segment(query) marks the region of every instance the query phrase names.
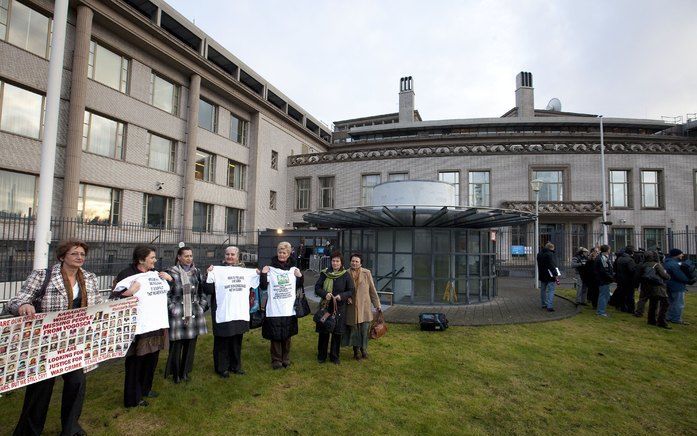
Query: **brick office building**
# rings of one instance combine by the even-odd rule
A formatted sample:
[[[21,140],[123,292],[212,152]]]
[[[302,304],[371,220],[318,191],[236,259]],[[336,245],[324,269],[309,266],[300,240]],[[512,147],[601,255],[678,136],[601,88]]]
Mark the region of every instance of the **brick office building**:
[[[70,2],[60,107],[58,142],[52,215],[123,226],[127,222],[168,229],[179,238],[179,229],[193,229],[198,240],[210,233],[243,234],[234,239],[240,243],[256,243],[246,231],[287,225],[287,157],[291,155],[325,150],[330,143],[331,131],[164,2],[131,0],[95,1]],[[52,7],[52,1],[0,0],[0,191],[0,213],[9,216],[28,216],[36,209],[44,103],[47,83]],[[193,236],[180,232],[186,240]]]
[[[697,220],[697,120],[676,126],[660,120],[603,118],[606,168],[606,174],[601,176],[600,149],[600,123],[597,115],[562,111],[559,99],[553,99],[545,110],[535,109],[532,74],[523,72],[516,77],[516,106],[498,117],[473,119],[423,121],[414,105],[415,95],[411,76],[400,80],[399,113],[365,117],[335,122],[334,141],[329,151],[290,157],[289,177],[296,179],[288,185],[292,221],[301,224],[303,215],[311,211],[371,205],[372,186],[382,182],[397,180],[438,180],[452,183],[456,189],[455,206],[500,208],[534,212],[536,198],[529,181],[537,178],[544,181],[540,194],[540,241],[554,240],[564,260],[568,260],[578,246],[592,246],[599,242],[602,231],[602,177],[606,179],[610,244],[618,249],[629,244],[652,249],[679,245],[694,252]],[[505,259],[511,256],[510,246],[533,247],[532,224],[502,232],[499,254]],[[673,230],[682,233],[680,242],[671,238]]]

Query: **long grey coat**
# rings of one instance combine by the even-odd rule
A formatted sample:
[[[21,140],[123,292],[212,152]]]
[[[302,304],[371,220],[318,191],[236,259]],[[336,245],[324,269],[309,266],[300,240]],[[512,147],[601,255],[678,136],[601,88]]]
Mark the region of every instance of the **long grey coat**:
[[[173,277],[173,282],[170,282],[170,289],[168,293],[169,335],[169,340],[174,341],[185,339],[192,339],[200,335],[208,333],[204,313],[208,308],[208,302],[204,294],[203,286],[204,284],[199,271],[193,267],[195,271],[183,280],[188,280],[192,285],[192,311],[196,318],[189,318],[187,325],[184,321],[183,289],[182,280],[178,268],[172,267],[167,272]]]

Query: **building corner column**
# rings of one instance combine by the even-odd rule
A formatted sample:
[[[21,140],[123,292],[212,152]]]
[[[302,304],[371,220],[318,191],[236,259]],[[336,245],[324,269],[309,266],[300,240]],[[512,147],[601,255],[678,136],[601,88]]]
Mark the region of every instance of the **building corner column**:
[[[92,27],[93,11],[85,5],[79,5],[77,9],[77,16],[75,36],[75,45],[72,64],[68,127],[64,169],[64,178],[63,199],[61,217],[71,219],[77,219],[83,131],[86,95],[88,62]]]
[[[259,215],[264,203],[258,200],[264,198],[263,193],[259,192],[259,181],[265,172],[259,166],[262,161],[259,148],[261,117],[259,111],[251,115],[249,127],[249,157],[247,195],[247,207],[245,219],[246,234],[252,236],[247,239],[247,243],[254,244],[258,243],[257,238],[257,232],[259,224]],[[265,205],[268,207],[268,200]]]
[[[196,153],[198,141],[198,120],[201,77],[197,74],[191,74],[188,101],[186,157],[184,164],[184,186],[182,212],[181,235],[181,241],[190,242],[192,234],[195,172]]]

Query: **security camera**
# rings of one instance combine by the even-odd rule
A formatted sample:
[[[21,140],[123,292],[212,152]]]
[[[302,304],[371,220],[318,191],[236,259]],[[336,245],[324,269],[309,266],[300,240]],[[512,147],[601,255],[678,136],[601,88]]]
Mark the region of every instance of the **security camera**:
[[[164,182],[157,182],[156,185],[156,189],[158,190],[162,190],[163,188]]]

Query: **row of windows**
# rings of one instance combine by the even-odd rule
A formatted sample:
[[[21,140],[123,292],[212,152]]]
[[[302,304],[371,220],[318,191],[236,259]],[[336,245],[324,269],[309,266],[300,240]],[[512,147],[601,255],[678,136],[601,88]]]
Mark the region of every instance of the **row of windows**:
[[[660,209],[665,207],[664,200],[663,171],[655,169],[640,171],[641,203],[642,209]],[[609,203],[611,208],[632,208],[632,170],[613,170],[609,170]],[[544,202],[565,201],[565,170],[532,170],[531,179],[538,179],[543,181],[539,194],[539,201]],[[491,207],[490,188],[490,171],[469,171],[468,176],[468,194],[467,205],[474,207]],[[298,178],[295,182],[295,211],[309,210],[311,203],[311,178]],[[317,208],[322,209],[334,207],[334,177],[319,177],[320,194]],[[360,202],[361,206],[372,205],[372,197],[373,187],[382,182],[382,174],[363,174],[361,178],[361,197]],[[460,205],[460,171],[438,171],[438,180],[452,184],[455,192],[455,204]],[[408,173],[388,173],[388,181],[408,180]],[[697,197],[697,171],[694,175],[695,192]]]
[[[19,2],[7,0],[0,0],[0,39],[45,58],[49,57],[50,47],[51,19]],[[96,81],[123,93],[129,93],[130,75],[130,60],[93,40],[90,43],[88,59],[88,78]],[[180,115],[180,86],[152,71],[150,91],[150,104],[176,116]],[[217,133],[217,122],[218,106],[201,99],[199,107],[199,126]],[[249,122],[234,114],[231,114],[230,129],[230,139],[242,145],[247,145],[248,138]],[[31,106],[25,107],[25,115],[32,126],[28,126],[23,132],[16,132],[27,136],[39,138],[39,129],[30,121],[41,118],[34,116],[38,98],[42,100],[43,96],[36,96],[30,100]]]
[[[319,185],[320,191],[318,205],[318,209],[333,208],[334,206],[334,201],[335,177],[319,177]],[[301,211],[310,209],[311,199],[311,178],[300,178],[296,180],[296,194],[295,209]]]
[[[121,222],[122,196],[122,190],[87,184],[80,184],[78,200],[78,218],[86,222],[117,225]],[[37,176],[0,170],[0,191],[7,194],[0,197],[0,217],[8,217],[31,216],[36,209],[37,188]],[[172,228],[174,199],[169,197],[148,194],[144,194],[142,217],[143,224],[150,227]],[[206,203],[194,202],[193,231],[208,232],[212,231],[214,206]],[[243,230],[244,210],[235,208],[226,207],[226,215],[225,228],[227,233],[238,233]]]
[[[468,205],[485,207],[490,205],[490,178],[489,171],[471,171],[468,175]],[[372,205],[372,191],[374,186],[382,182],[382,178],[381,174],[367,174],[362,176],[361,183],[361,205]],[[438,180],[453,185],[455,193],[454,201],[456,205],[460,205],[460,175],[459,171],[438,171]],[[408,173],[389,173],[387,181],[408,180]]]
[[[640,170],[640,185],[641,207],[648,209],[660,209],[664,207],[664,191],[663,170]],[[609,179],[610,207],[617,208],[633,208],[633,195],[632,170],[610,170],[609,175]],[[697,184],[697,172],[695,183]]]
[[[0,82],[0,130],[38,139],[43,126],[43,115],[44,97],[7,83]],[[125,124],[86,110],[84,117],[82,147],[84,151],[116,159],[123,159],[125,131]],[[176,141],[148,132],[147,155],[147,165],[152,168],[170,172],[176,172]],[[215,181],[215,156],[203,151],[197,151],[195,170],[196,180]],[[246,166],[228,159],[228,172],[227,185],[239,189],[245,189]],[[272,164],[277,166],[278,158],[275,150],[272,154]]]

